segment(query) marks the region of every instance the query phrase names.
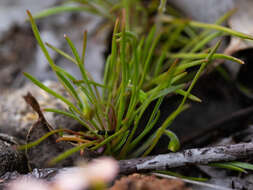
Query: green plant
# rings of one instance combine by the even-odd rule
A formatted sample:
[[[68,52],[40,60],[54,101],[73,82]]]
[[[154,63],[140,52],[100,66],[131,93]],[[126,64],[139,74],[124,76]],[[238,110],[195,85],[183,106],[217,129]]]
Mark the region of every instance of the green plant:
[[[161,6],[160,13],[161,22],[156,22],[147,35],[138,36],[135,32],[129,30],[126,20],[127,14],[123,9],[122,18],[115,21],[115,25],[113,33],[111,54],[107,57],[103,84],[96,83],[85,67],[85,51],[88,33],[84,32],[83,45],[81,56],[68,36],[64,36],[71,50],[73,55],[68,54],[48,43],[44,43],[41,38],[38,29],[32,16],[28,10],[28,13],[34,34],[46,58],[61,84],[72,97],[74,102],[51,90],[28,73],[24,73],[32,82],[50,94],[61,100],[68,106],[68,110],[59,110],[48,108],[44,111],[54,112],[65,115],[74,119],[84,126],[84,130],[71,137],[63,135],[59,137],[58,141],[71,141],[75,147],[65,152],[51,161],[51,165],[65,158],[74,152],[87,148],[94,151],[103,148],[104,154],[111,155],[119,159],[128,157],[145,156],[149,154],[156,145],[162,135],[166,135],[171,139],[167,149],[173,151],[177,151],[180,146],[180,142],[174,133],[168,129],[168,128],[177,116],[188,107],[186,103],[187,99],[200,102],[199,98],[190,93],[204,69],[209,64],[215,59],[228,59],[240,63],[244,62],[231,56],[216,53],[220,43],[219,41],[213,49],[205,49],[205,45],[214,38],[226,34],[235,35],[242,38],[252,39],[252,37],[231,30],[217,25],[196,24],[194,22],[182,20],[167,20],[171,17],[164,17]],[[177,109],[171,113],[160,127],[154,128],[160,114],[159,108],[163,100],[169,94],[180,94],[183,98]],[[49,55],[46,46],[54,50],[76,65],[80,71],[83,78],[79,79],[56,65]],[[152,102],[156,102],[154,108],[146,125],[140,129],[139,123],[145,111]],[[60,134],[67,131],[61,130],[52,131],[36,141],[20,147],[23,148],[28,148],[36,145],[49,136],[55,133]],[[189,35],[195,32],[194,27],[200,27],[206,29],[199,35]],[[216,22],[219,24],[232,14],[230,12]],[[170,53],[175,49],[179,49],[180,54]],[[197,71],[193,69],[187,73],[188,68],[195,68],[200,65]],[[155,131],[152,135],[148,136],[151,129]],[[211,29],[217,29],[219,32],[212,32]],[[137,135],[137,129],[142,131]],[[145,142],[141,143],[145,136]],[[167,24],[168,21],[173,23]]]

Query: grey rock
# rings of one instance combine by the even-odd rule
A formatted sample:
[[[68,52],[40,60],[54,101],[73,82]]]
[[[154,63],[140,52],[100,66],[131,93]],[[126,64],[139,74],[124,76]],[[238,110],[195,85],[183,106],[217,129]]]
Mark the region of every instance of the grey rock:
[[[37,120],[37,115],[26,103],[22,97],[27,94],[28,91],[32,93],[38,101],[42,109],[47,107],[48,108],[67,109],[64,103],[48,94],[33,84],[30,83],[19,89],[13,89],[4,91],[0,97],[0,132],[8,134],[16,137],[22,140],[26,140],[27,132]],[[69,118],[58,114],[52,113],[45,113],[45,116],[48,122],[55,128],[59,128],[59,127],[72,129],[79,123]],[[59,93],[63,95],[67,96],[65,91],[60,84],[52,81],[46,81],[45,84]]]
[[[106,44],[106,38],[108,35],[108,28],[106,27],[102,29],[99,27],[104,20],[100,17],[83,12],[81,13],[65,13],[47,17],[42,19],[36,20],[38,26],[43,40],[72,55],[71,51],[63,37],[66,33],[71,39],[77,48],[81,53],[83,33],[86,29],[88,32],[88,37],[85,67],[91,74],[95,81],[100,82],[102,81],[101,76],[104,62],[104,52],[107,47]],[[16,36],[16,34],[0,47],[0,62],[3,62],[3,66],[0,65],[0,89],[2,82],[6,88],[15,87],[19,87],[28,81],[23,75],[22,71],[28,72],[43,81],[48,80],[56,80],[55,74],[50,68],[48,63],[40,49],[36,43],[34,38],[30,30],[26,37],[32,38],[31,43],[36,47],[24,46],[25,43],[20,40],[14,43],[10,44]],[[12,25],[22,28],[20,29],[26,28],[30,29],[30,24],[24,20],[27,18],[26,9],[29,9],[33,15],[44,9],[55,6],[56,0],[47,0],[35,3],[28,0],[23,0],[21,4],[19,0],[12,0],[7,3],[4,1],[0,1],[0,17],[2,22],[0,24],[0,43],[11,30]],[[78,78],[82,77],[81,76],[79,71],[75,64],[70,62],[48,48],[52,57],[56,64],[60,66]],[[17,44],[22,44],[24,47],[17,50],[13,49]],[[17,58],[14,60],[1,61],[1,57],[8,58]],[[30,52],[27,54],[18,54],[16,51]],[[26,39],[27,42],[30,42]]]
[[[204,22],[212,23],[214,22],[220,17],[230,10],[234,8],[235,4],[235,0],[175,0],[168,0],[169,3],[173,5],[181,11],[188,17],[192,19]]]

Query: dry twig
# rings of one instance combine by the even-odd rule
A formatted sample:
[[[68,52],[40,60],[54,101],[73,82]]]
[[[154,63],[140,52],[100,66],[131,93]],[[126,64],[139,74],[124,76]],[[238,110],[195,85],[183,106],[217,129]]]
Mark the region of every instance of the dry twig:
[[[238,144],[223,146],[210,147],[197,149],[189,149],[181,152],[175,153],[170,153],[161,155],[144,157],[145,158],[138,158],[126,160],[119,161],[120,169],[120,173],[124,174],[128,173],[141,172],[153,171],[162,170],[166,170],[170,168],[180,167],[182,166],[196,164],[206,164],[215,162],[219,162],[234,161],[240,159],[250,158],[253,154],[253,143],[242,143]]]

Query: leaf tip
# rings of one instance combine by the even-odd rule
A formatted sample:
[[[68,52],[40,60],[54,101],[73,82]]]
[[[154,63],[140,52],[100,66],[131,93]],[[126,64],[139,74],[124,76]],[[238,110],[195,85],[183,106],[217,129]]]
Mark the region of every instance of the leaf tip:
[[[31,16],[31,12],[27,9],[26,11],[27,15]]]

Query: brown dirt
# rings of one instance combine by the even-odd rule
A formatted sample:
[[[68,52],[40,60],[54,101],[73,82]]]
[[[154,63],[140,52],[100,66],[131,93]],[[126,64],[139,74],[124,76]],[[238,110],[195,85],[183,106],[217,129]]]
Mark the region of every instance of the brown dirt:
[[[112,190],[152,190],[156,189],[163,190],[190,190],[190,188],[187,188],[184,183],[184,182],[180,180],[166,179],[160,179],[154,176],[149,176],[138,174],[133,174],[125,177],[123,177],[115,182],[114,186],[109,189]]]

